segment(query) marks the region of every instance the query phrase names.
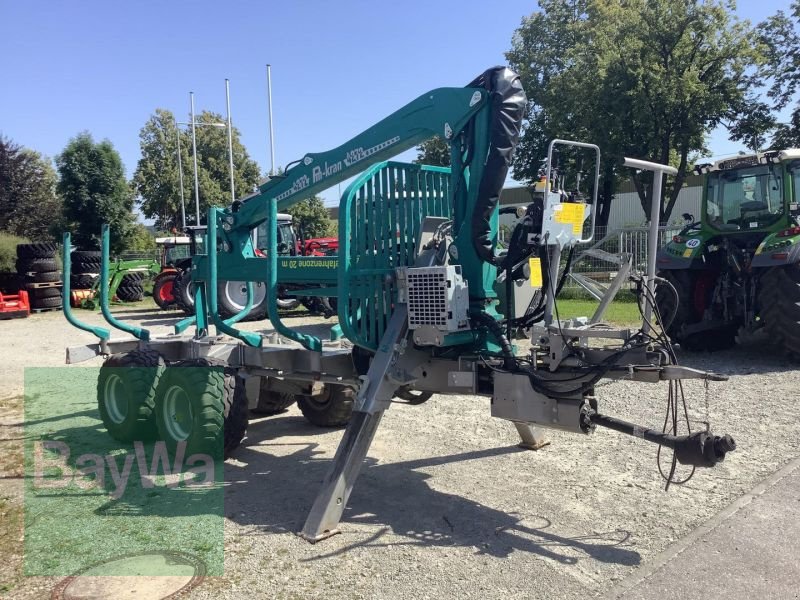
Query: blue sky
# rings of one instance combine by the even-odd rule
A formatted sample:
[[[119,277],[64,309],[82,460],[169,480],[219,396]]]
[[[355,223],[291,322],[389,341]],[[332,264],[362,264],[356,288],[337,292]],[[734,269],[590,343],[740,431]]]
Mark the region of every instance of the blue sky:
[[[98,139],[109,138],[121,154],[129,177],[139,157],[138,132],[156,107],[168,108],[187,121],[190,91],[195,91],[196,107],[225,113],[224,78],[231,79],[232,117],[252,157],[267,171],[269,164],[265,64],[272,63],[276,159],[280,166],[305,154],[335,147],[423,92],[439,86],[462,86],[489,66],[502,63],[514,29],[537,7],[531,0],[463,0],[386,2],[365,0],[256,2],[116,1],[48,2],[33,0],[0,0],[0,51],[3,58],[3,89],[0,95],[0,133],[51,157],[60,152],[71,137],[86,129]],[[789,0],[740,1],[739,14],[756,22],[788,6]],[[713,154],[735,153],[741,147],[727,141],[725,133],[716,133],[710,142]],[[335,190],[325,200],[335,199]]]

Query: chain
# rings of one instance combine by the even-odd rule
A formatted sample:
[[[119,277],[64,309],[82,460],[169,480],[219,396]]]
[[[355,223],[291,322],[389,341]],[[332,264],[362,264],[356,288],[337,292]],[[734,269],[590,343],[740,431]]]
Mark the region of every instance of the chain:
[[[706,432],[710,432],[710,409],[709,398],[710,394],[709,389],[709,382],[708,378],[704,378],[704,394],[705,414],[705,418]]]

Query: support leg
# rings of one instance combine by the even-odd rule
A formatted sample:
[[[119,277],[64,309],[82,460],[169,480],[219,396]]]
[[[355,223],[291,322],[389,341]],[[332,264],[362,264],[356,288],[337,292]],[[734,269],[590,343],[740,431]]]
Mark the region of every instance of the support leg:
[[[407,331],[407,309],[405,304],[398,304],[388,324],[357,397],[355,409],[322,487],[308,516],[300,536],[313,543],[338,533],[337,527],[353,486],[357,478],[384,411],[389,408],[393,394],[402,383],[393,378],[393,371],[403,372],[405,367],[410,367],[402,353],[399,343]]]
[[[338,533],[338,525],[354,484],[357,478],[384,411],[372,413],[354,412],[334,458],[333,463],[329,471],[302,530],[299,535],[308,541],[314,543]]]
[[[521,439],[521,442],[517,445],[521,448],[532,450],[537,450],[550,444],[550,440],[547,439],[541,429],[532,426],[526,423],[515,422],[514,424]]]

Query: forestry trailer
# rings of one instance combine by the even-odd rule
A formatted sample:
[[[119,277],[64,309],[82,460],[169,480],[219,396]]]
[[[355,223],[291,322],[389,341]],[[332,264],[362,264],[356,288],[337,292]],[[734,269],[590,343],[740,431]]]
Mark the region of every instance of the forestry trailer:
[[[545,192],[520,218],[505,253],[497,253],[499,198],[520,133],[526,101],[518,76],[505,67],[489,69],[465,87],[432,89],[335,149],[305,155],[282,174],[264,183],[256,194],[226,209],[209,208],[205,251],[191,257],[196,314],[176,324],[174,335],[153,337],[148,330],[119,321],[108,310],[107,297],[101,298],[106,321],[128,335],[111,340],[109,330],[81,323],[65,306],[65,315],[77,327],[95,333],[99,342],[67,349],[67,362],[76,362],[100,355],[107,356],[98,381],[98,405],[105,425],[113,437],[126,443],[150,432],[189,455],[215,442],[232,451],[244,438],[248,407],[271,406],[276,409],[296,399],[306,418],[317,425],[348,425],[331,467],[301,532],[305,539],[315,542],[334,533],[383,414],[397,398],[416,405],[436,394],[484,396],[492,416],[513,422],[526,448],[541,444],[537,425],[586,435],[603,426],[674,450],[674,462],[710,468],[736,447],[731,437],[688,427],[678,431],[680,379],[721,380],[725,377],[680,366],[655,320],[647,319],[640,329],[616,329],[600,322],[601,309],[590,320],[558,320],[555,295],[563,280],[561,254],[593,236],[600,152],[595,145],[555,140],[550,146]],[[338,257],[314,256],[281,257],[278,247],[278,211],[355,176],[340,202]],[[675,427],[669,430],[637,425],[601,413],[595,387],[603,378],[652,383],[667,382]],[[338,334],[327,341],[286,324],[278,310],[280,286],[293,281],[318,281],[317,294],[337,297]],[[587,152],[595,160],[591,194],[574,193],[553,162],[558,148]],[[388,159],[438,134],[451,146],[452,169],[392,162]],[[269,320],[276,332],[264,334],[239,329],[235,323],[253,304],[253,283],[265,285]],[[246,281],[247,302],[241,313],[226,319],[220,314],[219,281]],[[250,231],[267,223],[267,258],[257,257]],[[652,277],[639,286],[646,315],[654,310]],[[531,344],[515,345],[514,338],[525,331]],[[104,256],[108,251],[108,227],[102,229]],[[652,420],[663,419],[663,411],[654,407]],[[662,166],[638,161],[640,167],[658,169]]]

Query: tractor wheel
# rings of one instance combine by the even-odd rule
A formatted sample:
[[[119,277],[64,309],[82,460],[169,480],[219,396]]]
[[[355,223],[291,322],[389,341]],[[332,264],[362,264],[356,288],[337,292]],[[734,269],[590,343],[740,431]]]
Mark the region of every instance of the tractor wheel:
[[[16,271],[20,274],[28,273],[57,272],[59,268],[55,258],[18,258],[16,262]]]
[[[321,396],[298,395],[297,400],[298,406],[306,419],[311,423],[319,427],[338,427],[345,426],[349,421],[352,414],[356,391],[351,387],[342,385],[328,384]]]
[[[33,283],[53,283],[62,281],[62,271],[51,271],[49,272],[42,272],[34,273],[28,276],[26,276],[26,280]]]
[[[57,250],[57,246],[55,243],[45,242],[36,242],[38,243],[18,244],[16,248],[17,258],[53,258]]]
[[[165,442],[170,452],[174,454],[179,443],[186,442],[185,456],[204,452],[214,457],[226,455],[241,444],[248,424],[247,403],[243,382],[237,376],[235,371],[218,366],[206,359],[194,359],[182,362],[170,368],[166,373],[155,402],[156,424],[160,438]]]
[[[658,276],[666,280],[668,284],[661,283],[655,288],[656,303],[660,317],[665,321],[661,324],[665,329],[670,338],[675,339],[680,331],[684,324],[695,323],[698,319],[694,314],[692,296],[692,284],[689,270],[677,270],[673,271],[659,272]]]
[[[177,273],[173,286],[173,291],[176,306],[180,309],[187,315],[191,315],[195,314],[194,297],[194,288],[189,271],[184,270]]]
[[[74,262],[81,262],[100,263],[102,254],[101,255],[101,251],[96,251],[76,250],[71,253],[71,260]]]
[[[168,309],[176,303],[176,299],[174,293],[174,284],[177,274],[176,272],[166,272],[158,275],[155,281],[153,289],[153,296],[154,300],[159,307],[164,310]]]
[[[761,278],[758,296],[758,300],[760,308],[759,315],[764,322],[765,330],[774,340],[782,345],[788,352],[796,357],[800,357],[800,265],[796,264],[770,268]]]
[[[726,349],[735,345],[739,323],[732,323],[720,329],[704,331],[687,335],[683,331],[684,326],[698,323],[702,318],[710,300],[716,279],[716,274],[710,271],[675,270],[658,273],[675,288],[675,292],[667,285],[662,284],[656,287],[656,302],[659,314],[665,321],[667,334],[675,342],[679,343],[684,350],[693,351],[717,351]]]
[[[73,289],[91,289],[98,277],[92,274],[82,274],[78,275],[72,275],[70,279],[70,284]]]
[[[99,274],[101,269],[101,263],[100,259],[94,260],[87,260],[83,261],[73,261],[71,270],[73,274]]]
[[[226,318],[236,315],[244,309],[247,299],[246,282],[240,281],[220,281],[218,285],[217,292],[218,308],[221,315]],[[266,287],[264,283],[254,282],[254,292],[253,307],[244,320],[250,321],[264,319],[267,313],[267,300]]]
[[[63,301],[59,291],[59,293],[56,297],[48,297],[38,298],[30,297],[30,303],[32,309],[40,309],[61,308],[63,304]]]
[[[156,438],[156,429],[154,411],[156,390],[165,368],[164,358],[157,352],[151,351],[136,350],[128,353],[113,355],[106,360],[100,370],[97,386],[98,407],[102,421],[112,438],[120,442],[147,441]]]
[[[30,298],[34,301],[36,301],[48,298],[61,298],[62,296],[61,289],[58,287],[45,287],[43,288],[35,288],[28,291]]]
[[[141,301],[144,296],[144,290],[140,283],[126,286],[120,285],[117,290],[116,295],[119,300],[125,302],[134,302]]]
[[[252,412],[261,415],[275,415],[284,411],[296,401],[296,395],[285,392],[280,392],[270,389],[268,385],[269,378],[263,377],[261,381],[261,387],[257,406]]]
[[[141,272],[129,272],[124,275],[120,283],[120,286],[129,287],[140,285],[141,281],[142,281],[147,277],[147,273]]]

